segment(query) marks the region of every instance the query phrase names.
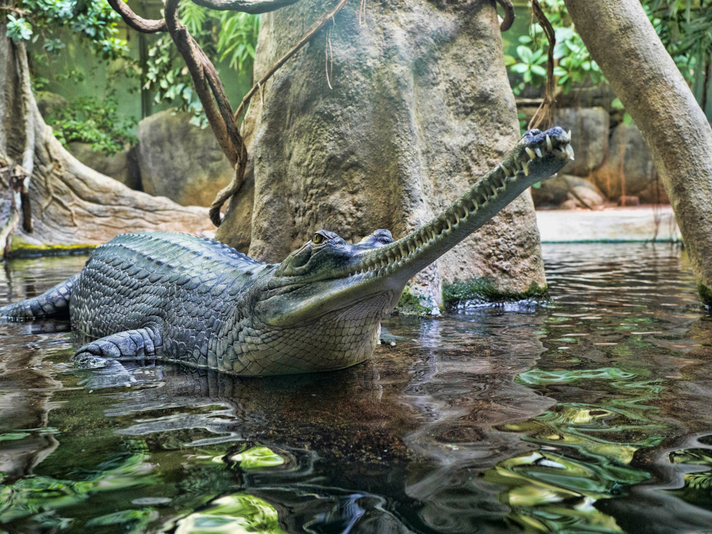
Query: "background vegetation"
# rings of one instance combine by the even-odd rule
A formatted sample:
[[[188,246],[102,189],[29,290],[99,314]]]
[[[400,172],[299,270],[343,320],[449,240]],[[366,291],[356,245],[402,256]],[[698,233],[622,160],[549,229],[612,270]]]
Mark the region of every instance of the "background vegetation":
[[[57,106],[47,120],[62,143],[81,141],[109,154],[136,142],[135,131],[137,121],[156,110],[174,107],[193,112],[193,123],[205,127],[206,121],[186,68],[168,34],[158,36],[132,35],[120,26],[120,18],[104,0],[17,0],[0,9],[0,17],[7,17],[7,36],[28,46],[35,91],[48,90],[69,96],[67,105]],[[707,98],[710,91],[710,57],[712,53],[712,0],[641,0],[657,32],[710,119],[712,111]],[[221,12],[205,9],[189,1],[180,4],[180,18],[206,52],[214,61],[234,100],[239,100],[252,83],[251,74],[260,17],[229,11]],[[572,24],[563,0],[539,0],[555,30],[557,42],[554,52],[557,91],[566,94],[577,84],[607,83],[597,64],[593,61]],[[518,95],[535,95],[545,82],[548,44],[538,23],[532,23],[525,5],[517,11],[520,21],[505,38],[507,64],[510,70],[513,90]],[[159,4],[142,4],[132,6],[140,14],[158,16]],[[612,106],[622,107],[616,98]]]

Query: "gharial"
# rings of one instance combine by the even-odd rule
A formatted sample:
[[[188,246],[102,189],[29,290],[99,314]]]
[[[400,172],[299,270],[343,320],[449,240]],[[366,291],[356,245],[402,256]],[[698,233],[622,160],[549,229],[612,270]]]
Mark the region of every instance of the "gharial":
[[[318,230],[308,242],[277,265],[261,263],[217,241],[182,234],[160,233],[133,233],[119,236],[95,250],[81,272],[41,295],[0,308],[0,316],[12,319],[32,319],[69,314],[73,331],[84,343],[73,357],[80,367],[103,367],[110,360],[157,359],[247,376],[288,374],[342,369],[370,358],[379,339],[380,321],[394,308],[408,280],[476,230],[530,186],[558,172],[573,155],[569,134],[558,127],[543,133],[537,130],[527,132],[499,165],[477,181],[471,189],[431,222],[395,242],[388,230],[379,230],[353,245],[331,232]]]

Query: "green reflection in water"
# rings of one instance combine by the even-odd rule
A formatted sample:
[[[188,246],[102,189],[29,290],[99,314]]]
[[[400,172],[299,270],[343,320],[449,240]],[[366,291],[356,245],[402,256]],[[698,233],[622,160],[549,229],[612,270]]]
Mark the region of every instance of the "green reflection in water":
[[[82,473],[81,480],[61,480],[46,476],[29,476],[6,485],[0,477],[0,523],[6,523],[23,517],[34,516],[36,521],[46,526],[52,525],[60,526],[67,521],[55,516],[55,510],[80,503],[96,493],[122,489],[138,485],[149,485],[158,483],[158,478],[150,473],[154,466],[145,462],[147,457],[141,453],[131,455],[122,455],[121,461],[113,460],[111,467],[105,466],[94,471]],[[121,522],[126,523],[129,519],[124,517]],[[135,516],[132,521],[139,517]]]
[[[604,379],[625,380],[635,377],[632,373],[627,372],[617,368],[608,368],[577,370],[568,370],[552,371],[535,368],[518,375],[517,381],[525,385],[535,385],[557,383],[568,383],[579,380]]]
[[[245,470],[279,466],[284,464],[285,460],[268,448],[263,446],[256,446],[234,455],[230,458],[231,462],[237,463],[241,469]]]
[[[647,472],[629,466],[635,451],[644,447],[653,447],[660,443],[668,430],[665,425],[650,418],[659,410],[649,404],[663,393],[663,384],[657,380],[634,380],[642,374],[609,367],[578,370],[550,370],[533,369],[519,375],[517,380],[524,384],[537,386],[566,385],[578,381],[604,380],[602,390],[614,393],[602,395],[592,404],[571,402],[557,404],[550,410],[529,421],[504,425],[500,429],[524,434],[523,439],[539,444],[541,450],[504,460],[485,474],[486,480],[505,488],[499,496],[512,510],[507,519],[512,524],[532,532],[622,532],[615,519],[594,508],[595,501],[619,497],[628,486],[646,481],[651,477]]]
[[[214,534],[218,533],[233,534],[251,533],[270,534],[286,534],[278,526],[278,513],[269,503],[257,497],[244,493],[238,493],[216,499],[208,509],[191,514],[178,522],[177,534]]]

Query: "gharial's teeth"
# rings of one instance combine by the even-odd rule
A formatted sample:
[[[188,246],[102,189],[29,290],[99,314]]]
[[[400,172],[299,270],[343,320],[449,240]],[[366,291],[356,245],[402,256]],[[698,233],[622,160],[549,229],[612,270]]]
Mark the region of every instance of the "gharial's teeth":
[[[523,162],[523,169],[525,176],[528,176],[529,174],[529,162]]]
[[[574,151],[571,145],[569,144],[567,144],[565,148],[565,151],[568,156],[570,160],[574,160]]]
[[[527,153],[532,160],[536,158],[536,154],[531,148],[527,147],[525,149]]]
[[[508,167],[503,164],[499,165],[501,166],[503,170],[506,177],[508,177],[512,176],[513,173],[512,172]]]
[[[553,149],[553,145],[550,137],[548,136],[550,135],[546,135],[546,142],[548,150],[552,150]]]
[[[540,159],[541,157],[542,159],[543,155],[540,149],[537,147],[535,150],[535,152]]]

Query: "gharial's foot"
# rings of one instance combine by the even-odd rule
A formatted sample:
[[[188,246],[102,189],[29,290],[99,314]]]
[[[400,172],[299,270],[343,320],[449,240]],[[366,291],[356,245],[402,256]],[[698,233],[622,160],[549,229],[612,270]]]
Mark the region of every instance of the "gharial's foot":
[[[155,358],[156,350],[162,346],[162,339],[155,328],[146,327],[139,329],[116,333],[96,340],[86,344],[79,349],[72,358],[78,367],[91,369],[107,367],[108,360],[134,360],[147,358]]]

